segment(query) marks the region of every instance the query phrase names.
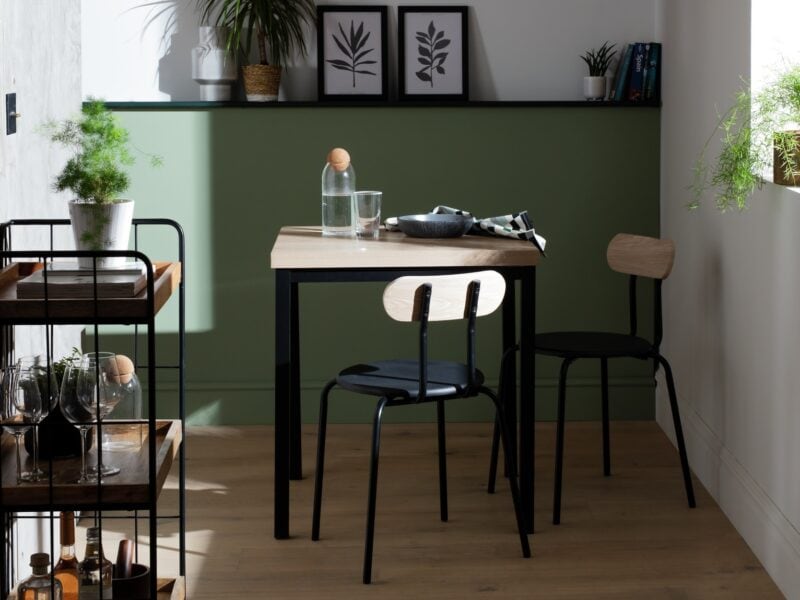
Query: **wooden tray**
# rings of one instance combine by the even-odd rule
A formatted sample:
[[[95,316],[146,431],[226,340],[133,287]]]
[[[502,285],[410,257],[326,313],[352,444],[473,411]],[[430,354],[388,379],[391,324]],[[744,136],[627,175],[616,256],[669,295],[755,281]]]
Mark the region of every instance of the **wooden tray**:
[[[163,578],[159,577],[157,584],[157,600],[185,600],[185,582],[183,577],[167,578]],[[11,592],[7,600],[17,600],[16,592]]]
[[[19,511],[52,505],[56,507],[72,510],[89,509],[100,507],[110,509],[142,506],[149,501],[148,466],[148,443],[146,422],[141,425],[143,431],[141,448],[133,450],[103,451],[103,463],[119,466],[121,472],[117,475],[105,478],[99,487],[96,483],[76,484],[80,471],[80,458],[58,459],[53,461],[53,475],[52,488],[47,480],[36,483],[16,483],[17,475],[14,440],[12,435],[4,432],[0,445],[0,458],[2,462],[2,488],[0,492],[0,502],[6,511]],[[180,420],[158,420],[156,424],[156,480],[153,484],[160,493],[182,440]],[[108,424],[103,426],[104,431],[139,442],[139,433],[131,433],[129,426]],[[87,454],[87,465],[97,464],[96,448],[92,448]],[[29,468],[31,459],[22,449],[23,469]],[[48,461],[41,461],[43,469]]]
[[[47,319],[55,323],[82,323],[96,321],[122,323],[145,322],[148,317],[146,289],[131,298],[101,298],[96,302],[92,299],[50,299],[45,312],[45,302],[41,299],[18,299],[16,289],[18,280],[43,267],[41,263],[23,263],[11,263],[0,272],[0,322],[4,321],[19,324],[38,322],[42,323]],[[153,263],[154,273],[154,309],[156,314],[177,288],[181,279],[181,264],[177,262],[168,262],[158,261]]]

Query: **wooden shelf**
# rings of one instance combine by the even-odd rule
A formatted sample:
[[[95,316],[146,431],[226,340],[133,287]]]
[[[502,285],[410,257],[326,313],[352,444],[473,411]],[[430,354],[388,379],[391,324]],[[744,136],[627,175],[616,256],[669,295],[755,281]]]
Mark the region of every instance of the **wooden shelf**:
[[[159,577],[157,585],[157,600],[184,600],[186,596],[185,591],[185,584],[184,577],[164,578]],[[8,600],[17,600],[16,592],[12,592],[8,597]]]
[[[96,302],[92,299],[51,299],[46,312],[44,299],[18,299],[16,289],[18,280],[41,268],[41,263],[12,263],[0,271],[0,323],[4,322],[16,325],[23,324],[42,323],[48,320],[53,323],[69,323],[80,324],[90,322],[139,323],[146,322],[148,318],[147,293],[145,289],[133,298],[102,298]],[[181,264],[177,262],[154,262],[154,304],[155,314],[159,311],[179,285],[181,276]]]
[[[133,450],[109,451],[104,449],[103,456],[104,463],[120,467],[120,474],[105,478],[99,487],[96,483],[76,484],[80,471],[80,458],[54,459],[52,489],[48,480],[36,483],[16,483],[17,475],[14,440],[12,435],[4,434],[0,446],[0,459],[2,463],[2,488],[0,492],[0,502],[6,511],[34,510],[49,506],[72,510],[102,508],[111,510],[143,507],[149,500],[148,446],[147,425],[145,420],[141,425],[141,448]],[[174,459],[182,442],[181,424],[179,420],[158,420],[156,424],[156,479],[154,483],[157,496],[162,489]],[[138,442],[140,433],[131,431],[129,425],[114,425],[110,420],[108,425],[103,425],[103,431]],[[97,464],[96,448],[92,448],[87,454],[87,465]],[[29,467],[31,459],[23,450],[23,469]],[[47,462],[39,460],[44,469]]]

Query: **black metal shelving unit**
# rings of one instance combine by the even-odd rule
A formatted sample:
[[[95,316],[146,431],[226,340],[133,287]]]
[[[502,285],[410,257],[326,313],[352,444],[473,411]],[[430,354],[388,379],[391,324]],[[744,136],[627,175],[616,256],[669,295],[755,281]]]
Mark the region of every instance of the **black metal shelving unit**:
[[[133,250],[110,252],[81,252],[58,249],[56,239],[69,234],[70,220],[23,219],[0,223],[0,366],[4,368],[15,361],[15,328],[26,325],[44,326],[47,364],[52,366],[54,328],[63,325],[80,325],[90,329],[95,353],[100,350],[101,325],[125,325],[132,328],[133,360],[137,372],[146,371],[146,417],[136,423],[147,428],[147,442],[132,459],[141,478],[129,485],[115,487],[111,477],[102,483],[78,485],[58,478],[59,459],[50,458],[48,479],[40,484],[7,485],[8,475],[3,473],[3,459],[0,465],[0,598],[7,598],[15,584],[16,572],[14,528],[21,517],[48,522],[50,533],[50,556],[56,557],[57,510],[91,511],[101,529],[105,512],[122,511],[122,515],[108,515],[106,519],[125,518],[133,521],[134,538],[138,538],[140,521],[147,521],[150,577],[150,598],[156,598],[159,583],[158,564],[159,519],[174,519],[178,521],[179,576],[186,577],[185,389],[185,248],[183,231],[178,223],[169,219],[133,219]],[[51,299],[46,296],[40,300],[17,300],[15,288],[19,270],[57,259],[122,256],[142,261],[146,269],[146,288],[134,298],[98,298],[96,280],[93,295],[87,299]],[[156,314],[176,291],[178,296],[177,357],[173,362],[158,362],[156,343]],[[166,371],[177,372],[178,404],[175,420],[156,419],[159,378]],[[176,458],[178,463],[178,514],[159,515],[158,498],[165,479]],[[153,262],[143,250],[142,233],[174,236],[174,257],[166,262]],[[44,249],[14,249],[14,238],[23,231],[49,239]],[[102,460],[102,419],[92,425],[97,428],[96,445],[99,464]],[[64,235],[55,235],[63,227]],[[135,539],[137,557],[139,540]]]

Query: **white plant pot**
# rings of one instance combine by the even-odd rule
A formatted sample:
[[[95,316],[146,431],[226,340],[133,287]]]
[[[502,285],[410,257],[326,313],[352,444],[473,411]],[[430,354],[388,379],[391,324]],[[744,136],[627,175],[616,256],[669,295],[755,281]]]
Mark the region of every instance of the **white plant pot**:
[[[69,202],[69,211],[76,249],[89,251],[108,250],[127,250],[128,246],[133,215],[134,200],[121,199],[108,203],[101,204],[74,200]],[[96,259],[98,268],[103,268],[121,265],[131,259],[124,257],[105,257]],[[80,268],[92,269],[95,263],[93,257],[83,257],[78,260]]]
[[[606,93],[606,78],[603,76],[586,76],[583,80],[583,91],[584,97],[588,100],[604,100]]]
[[[237,80],[237,72],[235,59],[226,49],[228,29],[223,27],[200,26],[199,31],[199,45],[192,50],[192,77],[200,86],[200,98],[204,101],[228,101],[231,97],[231,84]]]

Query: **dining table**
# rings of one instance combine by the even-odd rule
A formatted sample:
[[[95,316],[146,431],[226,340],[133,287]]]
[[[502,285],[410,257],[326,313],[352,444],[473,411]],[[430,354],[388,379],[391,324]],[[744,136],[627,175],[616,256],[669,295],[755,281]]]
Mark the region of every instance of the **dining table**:
[[[503,349],[519,346],[519,369],[515,361],[509,361],[502,400],[510,431],[509,442],[517,461],[522,510],[527,532],[533,533],[535,367],[534,354],[536,271],[542,253],[529,241],[489,235],[468,235],[450,238],[430,238],[410,237],[398,231],[381,230],[377,239],[361,240],[357,238],[323,236],[321,226],[285,226],[280,229],[271,250],[270,265],[275,274],[274,516],[274,538],[283,539],[290,537],[290,480],[302,479],[301,439],[300,332],[301,317],[299,300],[300,284],[310,283],[363,282],[384,282],[408,275],[435,275],[489,269],[498,271],[507,280],[501,319]]]

